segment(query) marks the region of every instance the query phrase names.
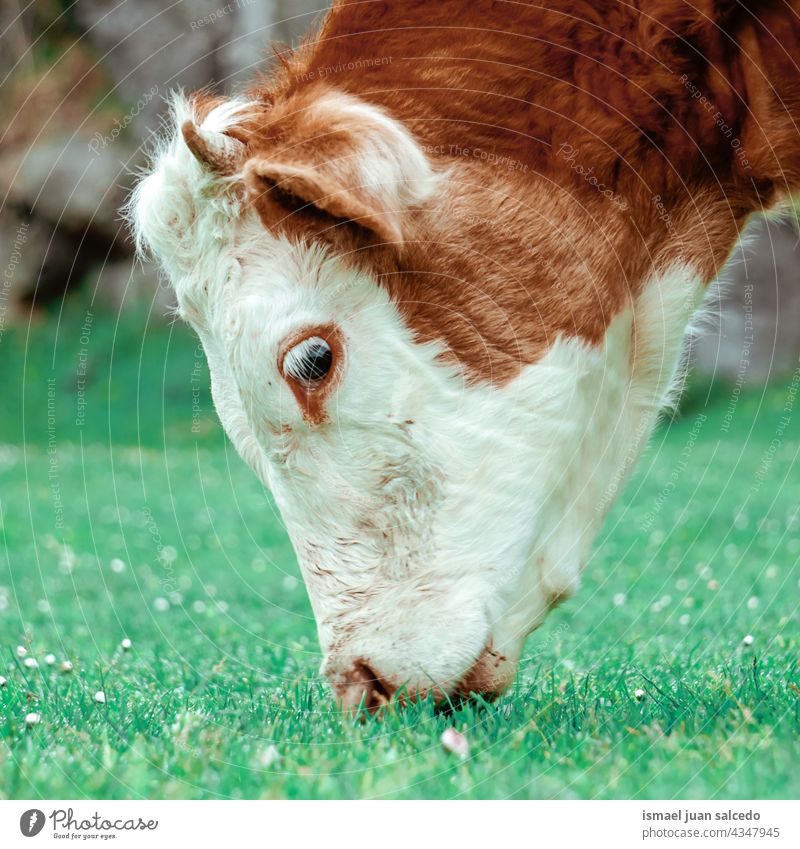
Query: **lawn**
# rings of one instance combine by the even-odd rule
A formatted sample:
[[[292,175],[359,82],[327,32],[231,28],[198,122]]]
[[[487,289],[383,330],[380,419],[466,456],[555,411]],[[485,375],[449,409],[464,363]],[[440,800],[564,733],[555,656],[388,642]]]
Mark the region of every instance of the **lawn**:
[[[124,321],[74,300],[62,312],[2,334],[3,369],[0,420],[0,670],[0,798],[209,798],[230,797],[797,798],[800,793],[800,635],[798,609],[800,578],[800,419],[790,377],[765,390],[693,385],[677,417],[663,424],[602,533],[579,595],[556,611],[532,637],[514,689],[493,704],[464,704],[442,712],[426,702],[364,723],[338,713],[320,677],[315,627],[293,554],[269,496],[225,440],[211,410],[205,365],[189,332],[134,311]],[[464,761],[441,749],[440,734],[449,724],[466,733],[472,750]]]

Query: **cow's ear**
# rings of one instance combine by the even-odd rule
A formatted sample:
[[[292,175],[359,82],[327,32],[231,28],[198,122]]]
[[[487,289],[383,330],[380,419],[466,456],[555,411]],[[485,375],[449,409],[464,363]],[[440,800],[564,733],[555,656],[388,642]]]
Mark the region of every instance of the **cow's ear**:
[[[425,151],[404,125],[376,106],[346,94],[328,91],[307,93],[305,102],[288,101],[269,115],[268,123],[251,145],[251,154],[243,169],[244,180],[254,204],[264,219],[267,206],[278,203],[292,211],[319,211],[336,219],[351,221],[371,232],[378,241],[399,245],[403,242],[408,218],[424,204],[434,189],[436,178]]]
[[[359,185],[349,185],[347,180],[338,178],[327,169],[308,165],[262,159],[250,160],[245,169],[245,180],[257,208],[269,202],[282,207],[288,213],[318,210],[336,219],[352,222],[370,231],[383,243],[399,244],[403,241],[402,210],[394,209],[379,195],[373,195]]]

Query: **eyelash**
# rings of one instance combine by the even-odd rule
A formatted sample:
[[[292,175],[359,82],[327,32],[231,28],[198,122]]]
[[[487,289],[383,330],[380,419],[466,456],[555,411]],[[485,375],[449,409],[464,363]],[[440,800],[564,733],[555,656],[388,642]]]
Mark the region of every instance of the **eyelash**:
[[[319,383],[327,377],[333,365],[333,352],[329,343],[320,337],[314,336],[304,340],[287,352],[284,358],[283,367],[284,375],[306,384]]]

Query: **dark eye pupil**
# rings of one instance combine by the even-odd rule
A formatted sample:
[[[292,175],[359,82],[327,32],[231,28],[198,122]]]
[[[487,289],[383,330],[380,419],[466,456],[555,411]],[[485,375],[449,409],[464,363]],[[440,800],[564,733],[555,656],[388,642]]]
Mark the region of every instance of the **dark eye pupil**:
[[[297,380],[308,382],[318,381],[325,377],[331,369],[333,358],[332,351],[328,343],[321,339],[310,339],[300,344],[288,355],[285,364],[285,369],[288,374]]]
[[[321,345],[317,344],[306,353],[301,362],[302,371],[301,374],[302,378],[308,380],[318,380],[327,375],[332,365],[332,353],[330,348],[326,345]]]

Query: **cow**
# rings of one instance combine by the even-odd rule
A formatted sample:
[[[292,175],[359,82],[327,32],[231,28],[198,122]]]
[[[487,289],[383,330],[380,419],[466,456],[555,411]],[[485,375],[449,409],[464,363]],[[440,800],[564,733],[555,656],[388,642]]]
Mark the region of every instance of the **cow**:
[[[298,558],[316,620],[325,676],[345,708],[375,712],[388,702],[498,695],[514,679],[525,640],[553,607],[576,592],[594,540],[682,375],[684,340],[696,310],[752,214],[779,209],[800,183],[799,0],[550,0],[546,3],[475,0],[336,0],[317,30],[293,50],[278,50],[274,69],[235,97],[175,94],[169,127],[129,202],[138,246],[158,259],[175,289],[178,313],[195,329],[207,356],[216,411],[233,445],[273,495]]]

